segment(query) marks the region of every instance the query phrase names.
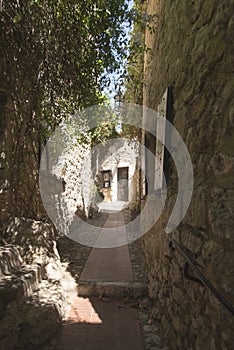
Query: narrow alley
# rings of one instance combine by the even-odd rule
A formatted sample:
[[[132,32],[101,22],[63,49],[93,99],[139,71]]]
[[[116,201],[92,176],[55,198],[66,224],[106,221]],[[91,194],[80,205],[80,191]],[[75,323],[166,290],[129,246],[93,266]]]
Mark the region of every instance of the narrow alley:
[[[86,248],[86,254],[83,254],[83,259],[77,264],[77,256],[82,257],[80,250],[84,251],[84,247],[68,238],[62,237],[59,243],[59,254],[64,262],[69,261],[68,267],[78,282],[76,295],[58,338],[56,350],[64,350],[68,349],[77,350],[103,350],[107,349],[118,350],[126,350],[133,349],[140,350],[169,349],[162,346],[158,324],[150,319],[151,303],[147,295],[146,277],[143,265],[142,253],[138,242],[114,248]],[[95,226],[112,227],[118,228],[131,220],[130,210],[110,212],[106,211],[100,214],[94,219],[90,219],[90,224]],[[83,268],[78,268],[82,262]]]
[[[0,350],[232,350],[234,346],[234,69],[234,0],[0,0],[0,291]]]

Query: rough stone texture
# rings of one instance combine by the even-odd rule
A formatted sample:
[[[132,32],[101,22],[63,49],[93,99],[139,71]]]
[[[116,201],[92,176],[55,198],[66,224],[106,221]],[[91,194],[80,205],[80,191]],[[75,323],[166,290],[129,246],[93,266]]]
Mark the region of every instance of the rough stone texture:
[[[8,185],[7,178],[7,165],[8,167],[6,156],[7,152],[6,145],[6,130],[7,120],[5,110],[7,103],[7,97],[4,91],[1,91],[0,96],[0,147],[1,151],[0,156],[0,180],[1,188],[0,195],[1,213],[1,217],[6,217],[7,213],[5,206],[8,205],[7,196],[7,190],[9,183]]]
[[[3,243],[0,250],[0,256],[1,260],[0,271],[0,348],[5,350],[28,349],[35,349],[52,339],[56,334],[61,325],[62,319],[69,312],[69,308],[76,294],[76,284],[74,279],[71,275],[61,263],[56,246],[56,235],[52,226],[45,222],[38,221],[22,218],[13,218],[5,221],[2,228],[1,239]]]
[[[183,275],[184,260],[177,251],[171,252],[168,247],[169,238],[173,238],[186,247],[204,274],[229,301],[234,304],[233,204],[234,186],[233,176],[234,156],[234,140],[233,136],[234,116],[233,88],[234,84],[233,64],[234,50],[233,32],[234,28],[233,14],[234,6],[233,0],[163,1],[148,0],[148,13],[157,13],[155,33],[146,32],[146,44],[153,50],[145,54],[145,72],[144,105],[156,109],[167,86],[171,86],[173,93],[173,123],[181,135],[189,150],[194,170],[194,191],[189,210],[180,226],[169,237],[164,231],[165,227],[174,204],[177,191],[177,175],[171,161],[170,181],[165,208],[158,222],[145,237],[143,244],[145,260],[148,270],[150,296],[155,299],[155,316],[160,322],[164,335],[168,340],[170,349],[229,349],[233,347],[234,325],[231,314],[200,284],[186,279]]]
[[[42,199],[48,214],[58,230],[67,235],[71,226],[77,215],[83,220],[98,213],[97,201],[102,199],[99,192],[101,183],[97,184],[97,179],[101,177],[101,170],[112,170],[111,187],[111,198],[114,202],[118,200],[118,168],[125,167],[129,168],[128,176],[129,205],[132,208],[136,208],[139,200],[137,191],[138,183],[138,174],[137,163],[138,147],[136,142],[121,138],[116,138],[107,142],[103,145],[99,144],[91,149],[91,141],[84,144],[75,143],[73,139],[60,155],[55,154],[54,158],[51,150],[50,163],[50,171],[46,171],[46,153],[43,154],[40,170],[40,186]]]
[[[137,308],[139,320],[145,342],[145,350],[158,350],[160,349],[167,350],[170,350],[163,345],[159,323],[153,315],[152,302],[149,298],[146,297],[147,291],[145,280],[145,273],[141,248],[140,243],[141,239],[135,241],[129,245],[129,249],[133,273],[135,282],[108,282],[82,281],[79,278],[92,248],[80,245],[67,237],[58,237],[58,250],[62,260],[62,264],[67,266],[66,267],[68,273],[68,270],[78,283],[78,294],[91,295],[98,295],[99,299],[108,303],[122,296],[122,298],[118,304],[118,308]],[[108,213],[100,213],[96,218],[89,219],[93,226],[103,226],[108,217]],[[125,223],[129,223],[137,215],[128,209],[124,209],[123,212],[125,220]],[[145,297],[141,297],[142,293]],[[72,338],[72,333],[70,335]]]
[[[19,340],[18,349],[26,349],[30,350],[42,345],[50,340],[58,331],[61,325],[62,318],[64,314],[64,306],[65,302],[64,291],[59,282],[55,283],[55,281],[52,283],[44,280],[39,286],[38,291],[31,296],[27,301],[19,310],[20,314],[19,329]]]
[[[15,349],[19,342],[18,335],[19,316],[18,311],[18,307],[16,302],[11,302],[7,307],[7,309],[4,315],[4,317],[1,317],[0,322],[0,327],[1,331],[0,334],[1,340],[0,344],[2,349],[13,350]]]
[[[12,218],[5,221],[3,225],[1,237],[7,242],[21,247],[22,253],[24,260],[27,264],[38,263],[48,264],[50,261],[59,260],[59,257],[56,248],[54,239],[55,241],[56,236],[54,228],[49,224],[45,222],[22,218]]]
[[[42,205],[39,190],[38,175],[40,151],[41,147],[39,140],[39,135],[36,117],[31,101],[27,101],[18,108],[14,98],[8,91],[0,86],[0,150],[0,205],[1,209],[0,214],[0,219],[5,219],[10,217],[21,216],[31,218],[38,218],[45,217],[45,212]]]
[[[100,171],[107,170],[111,170],[112,177],[111,180],[111,201],[118,201],[118,168],[124,167],[128,167],[129,170],[128,175],[128,189],[130,206],[133,208],[136,207],[137,199],[138,201],[136,190],[137,192],[137,168],[136,170],[137,162],[137,157],[139,153],[138,145],[136,141],[125,139],[127,138],[118,138],[107,141],[104,145],[97,145],[95,148],[96,153],[95,160],[98,164],[98,172],[100,175]]]
[[[45,169],[45,157],[43,153],[40,171],[40,186],[42,199],[48,214],[58,230],[65,234],[69,233],[69,227],[72,222],[76,214],[84,218],[90,215],[92,208],[92,204],[94,192],[94,186],[92,176],[90,143],[82,144],[84,145],[71,143],[64,150],[61,155],[52,159],[49,171],[47,174],[47,179],[44,175]],[[54,185],[52,192],[51,189],[50,178]]]

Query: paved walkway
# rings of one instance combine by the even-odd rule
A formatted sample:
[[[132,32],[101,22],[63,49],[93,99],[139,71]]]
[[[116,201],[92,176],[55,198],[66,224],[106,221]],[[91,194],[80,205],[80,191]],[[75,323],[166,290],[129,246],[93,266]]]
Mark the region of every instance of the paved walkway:
[[[122,300],[115,299],[101,296],[99,297],[83,297],[77,296],[75,300],[66,324],[61,333],[56,350],[144,350],[143,340],[139,323],[137,309],[132,307],[121,307]],[[117,248],[93,248],[88,258],[80,277],[80,280],[106,281],[125,282],[130,282],[134,280],[129,253],[128,244]],[[124,215],[120,212],[112,212],[109,216],[103,227],[108,228],[117,228],[123,226],[124,222]]]
[[[97,205],[102,212],[106,212],[110,213],[115,212],[119,212],[125,208],[128,204],[129,203],[124,201],[108,202],[103,202],[105,201],[98,203]]]
[[[73,306],[67,325],[65,326],[61,335],[57,350],[144,350],[143,342],[136,309],[131,308],[123,309],[118,306],[119,300],[105,302],[97,298],[87,298],[77,297]]]
[[[82,280],[88,280],[111,281],[133,281],[133,276],[129,252],[128,245],[126,245],[114,248],[93,248],[85,265],[80,278]],[[124,215],[120,212],[116,213],[110,214],[107,220],[103,226],[105,228],[116,228],[117,230],[116,234],[120,236],[124,233],[122,229],[120,233],[117,229],[124,225]],[[97,239],[97,244],[101,246],[100,241],[103,238]]]

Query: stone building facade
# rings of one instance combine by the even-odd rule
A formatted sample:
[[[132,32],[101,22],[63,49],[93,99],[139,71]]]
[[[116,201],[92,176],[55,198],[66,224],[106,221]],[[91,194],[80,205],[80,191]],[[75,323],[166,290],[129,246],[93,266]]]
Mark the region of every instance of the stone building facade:
[[[48,153],[44,151],[42,155],[40,169],[40,191],[44,206],[48,215],[59,231],[64,234],[68,234],[70,226],[76,214],[82,217],[87,217],[91,214],[94,190],[94,186],[91,165],[91,157],[90,144],[76,144],[69,144],[66,150],[64,150],[58,158],[53,159],[53,152],[51,148]]]
[[[133,207],[137,205],[138,197],[137,190],[139,185],[138,168],[138,159],[139,153],[138,144],[136,141],[123,138],[117,138],[108,141],[103,145],[94,150],[94,157],[96,164],[97,177],[98,176],[100,180],[99,187],[104,196],[104,200],[111,202],[122,201],[129,202],[130,206]]]
[[[186,278],[183,274],[185,261],[178,251],[169,249],[169,239],[173,238],[185,247],[190,255],[207,278],[230,303],[234,304],[234,237],[233,232],[234,222],[233,211],[234,185],[233,181],[234,159],[234,106],[233,97],[234,75],[233,67],[234,47],[233,35],[234,29],[234,1],[199,0],[195,1],[180,1],[148,0],[147,5],[147,12],[154,15],[155,32],[146,30],[146,45],[150,48],[145,55],[145,82],[143,94],[144,106],[157,110],[166,87],[170,87],[172,92],[172,107],[171,122],[180,134],[190,153],[194,172],[194,188],[191,204],[181,224],[170,235],[165,232],[166,224],[174,206],[177,193],[177,175],[172,159],[168,159],[167,200],[163,213],[155,226],[145,235],[142,243],[149,280],[149,294],[155,301],[155,310],[154,317],[160,321],[165,339],[169,339],[171,349],[230,349],[233,345],[234,326],[233,317],[202,284]],[[154,140],[148,139],[148,148],[155,152]]]
[[[135,141],[117,137],[106,141],[103,143],[92,146],[90,142],[80,144],[71,142],[63,151],[61,154],[53,156],[53,149],[60,146],[59,142],[49,142],[47,147],[42,154],[40,169],[40,191],[44,206],[50,218],[57,228],[63,233],[68,234],[70,227],[77,216],[83,219],[93,216],[98,209],[98,203],[104,200],[104,202],[115,202],[119,201],[124,202],[134,210],[139,203],[139,184],[138,155],[139,151],[137,142]]]

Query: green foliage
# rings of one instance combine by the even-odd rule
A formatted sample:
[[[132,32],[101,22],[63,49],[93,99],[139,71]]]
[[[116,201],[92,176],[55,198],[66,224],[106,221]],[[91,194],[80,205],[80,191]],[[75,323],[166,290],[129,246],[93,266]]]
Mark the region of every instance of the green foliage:
[[[95,145],[99,143],[106,143],[104,142],[110,139],[118,136],[118,134],[115,129],[115,124],[111,122],[107,122],[101,124],[97,127],[92,130],[91,131],[92,144]]]
[[[131,34],[128,62],[127,67],[127,73],[125,81],[126,92],[125,95],[125,101],[134,103],[142,105],[143,101],[144,70],[144,57],[145,53],[151,51],[145,44],[145,33],[146,29],[151,35],[155,32],[155,28],[156,24],[157,16],[156,14],[150,15],[147,14],[147,4],[139,0],[135,0],[134,5],[135,12],[134,21],[134,25],[133,30]]]
[[[134,103],[142,105],[143,82],[144,78],[144,51],[145,53],[144,35],[146,26],[145,13],[145,6],[147,5],[142,5],[142,2],[138,0],[135,0],[134,5],[135,13],[136,13],[133,30],[131,34],[130,45],[129,49],[130,53],[128,59],[127,70],[127,74],[125,80],[125,85],[126,89],[125,96],[125,101]]]
[[[132,15],[127,9],[127,4],[125,0],[87,0],[83,1],[71,0],[12,0],[2,2],[2,10],[0,14],[0,47],[2,55],[0,77],[2,82],[14,99],[19,108],[26,105],[30,106],[31,114],[37,114],[37,123],[39,119],[46,121],[41,127],[44,131],[50,124],[50,130],[54,130],[55,126],[70,113],[105,101],[100,91],[104,85],[108,85],[108,77],[103,74],[105,71],[112,72],[119,68],[122,60],[125,56],[126,36],[123,24],[127,22],[131,23]]]

